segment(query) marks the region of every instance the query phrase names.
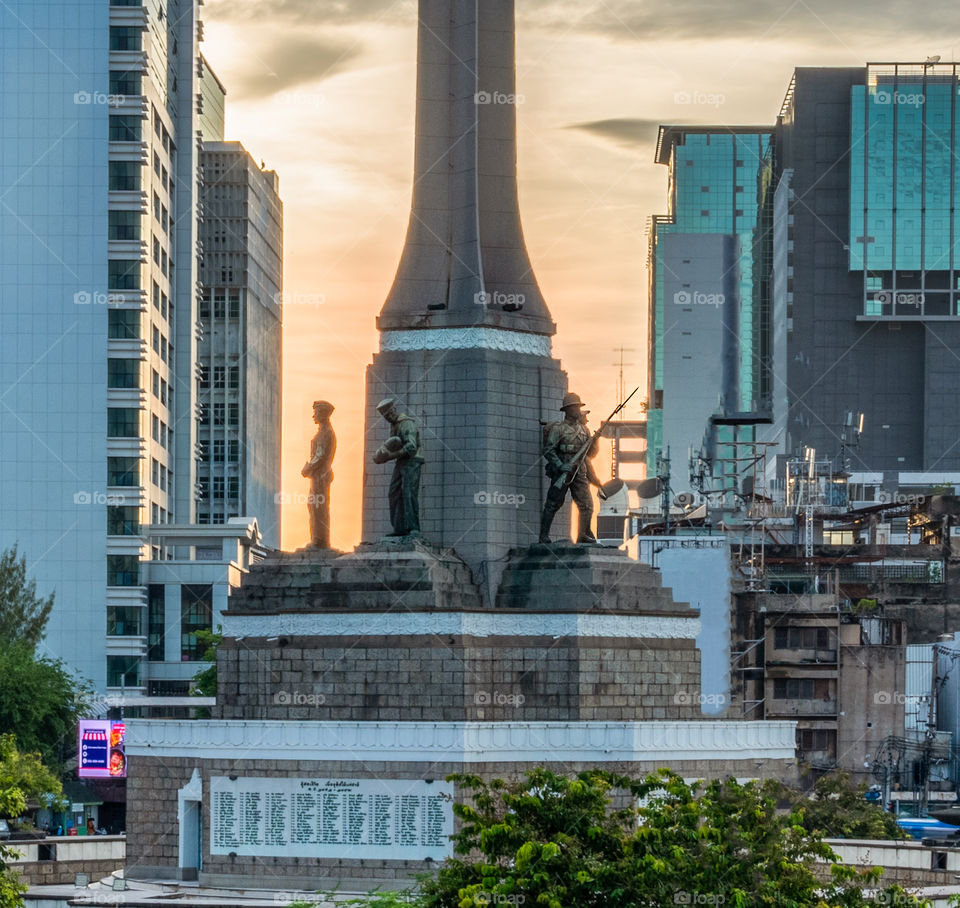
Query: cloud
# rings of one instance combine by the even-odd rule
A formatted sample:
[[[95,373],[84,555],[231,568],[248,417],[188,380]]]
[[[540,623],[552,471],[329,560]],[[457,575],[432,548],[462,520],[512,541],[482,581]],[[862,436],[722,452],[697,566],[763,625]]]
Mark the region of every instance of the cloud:
[[[362,52],[359,43],[308,35],[288,38],[255,53],[246,53],[242,67],[229,72],[230,97],[254,99],[268,97],[278,92],[306,83],[320,81],[342,70]]]
[[[567,129],[577,129],[613,142],[618,145],[633,149],[639,146],[649,145],[655,142],[659,126],[661,121],[648,119],[634,118],[611,118],[568,125]]]
[[[905,0],[850,0],[840,4],[832,0],[797,0],[789,5],[779,0],[728,0],[722,4],[711,0],[614,0],[531,0],[516,6],[525,26],[597,32],[619,40],[707,39],[748,38],[774,40],[780,38],[829,34],[841,38],[854,34],[897,35],[938,33],[946,22],[956,22],[955,0],[932,0],[919,4]]]
[[[263,20],[275,22],[281,20],[318,25],[344,25],[373,20],[395,21],[415,19],[415,0],[207,0],[204,9],[204,17],[213,20],[228,21]]]

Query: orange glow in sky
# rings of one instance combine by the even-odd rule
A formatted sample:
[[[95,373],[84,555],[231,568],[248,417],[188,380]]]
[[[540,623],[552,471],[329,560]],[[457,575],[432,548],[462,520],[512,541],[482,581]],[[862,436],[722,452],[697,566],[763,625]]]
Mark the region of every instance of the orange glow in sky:
[[[625,385],[645,387],[647,222],[666,210],[666,169],[652,162],[658,123],[773,124],[794,66],[861,66],[868,60],[914,60],[951,52],[937,45],[943,24],[919,11],[915,22],[882,16],[883,4],[836,9],[824,3],[749,9],[703,3],[703,18],[681,3],[673,13],[658,4],[518,0],[519,186],[525,234],[536,273],[558,329],[553,350],[597,421],[616,405],[619,347],[625,347]],[[332,421],[339,440],[332,494],[333,545],[350,550],[360,539],[364,372],[379,344],[374,321],[391,285],[406,231],[412,185],[417,6],[410,0],[206,0],[203,51],[227,89],[226,139],[242,141],[257,161],[278,172],[284,209],[283,491],[306,494],[309,484],[300,475],[314,430],[311,401],[323,397],[337,406]],[[282,548],[295,549],[308,541],[305,505],[284,507]],[[624,417],[639,416],[641,391]]]

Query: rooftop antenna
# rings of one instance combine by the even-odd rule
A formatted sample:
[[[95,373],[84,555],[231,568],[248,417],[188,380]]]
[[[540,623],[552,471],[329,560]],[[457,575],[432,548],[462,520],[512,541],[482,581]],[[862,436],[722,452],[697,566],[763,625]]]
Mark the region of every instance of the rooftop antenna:
[[[628,348],[621,346],[613,349],[613,352],[619,353],[619,362],[612,365],[618,366],[619,370],[616,399],[621,400],[625,399],[624,369],[625,365],[636,365],[632,362],[624,362],[624,353],[629,352],[636,352],[636,348]]]

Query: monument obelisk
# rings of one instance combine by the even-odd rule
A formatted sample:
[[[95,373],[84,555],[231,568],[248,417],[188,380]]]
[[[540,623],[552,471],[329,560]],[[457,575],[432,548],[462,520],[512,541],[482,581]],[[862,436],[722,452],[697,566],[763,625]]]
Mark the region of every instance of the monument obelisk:
[[[517,181],[517,123],[515,69],[515,17],[513,0],[420,0],[414,186],[409,228],[395,280],[379,316],[380,348],[367,372],[363,537],[370,543],[389,532],[387,500],[388,470],[370,464],[382,431],[376,403],[387,397],[396,398],[421,425],[425,460],[421,487],[422,533],[430,543],[455,549],[489,590],[496,571],[490,568],[512,548],[536,541],[544,489],[539,418],[557,418],[567,379],[550,347],[555,327],[533,272],[521,226]]]

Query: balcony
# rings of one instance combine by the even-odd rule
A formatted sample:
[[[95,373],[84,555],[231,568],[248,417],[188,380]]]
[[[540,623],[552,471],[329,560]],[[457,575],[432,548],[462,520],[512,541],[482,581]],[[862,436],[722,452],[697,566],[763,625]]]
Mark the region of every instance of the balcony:
[[[818,699],[773,699],[767,698],[765,712],[767,717],[828,717],[835,718],[838,713],[837,701],[832,699],[828,700]]]

